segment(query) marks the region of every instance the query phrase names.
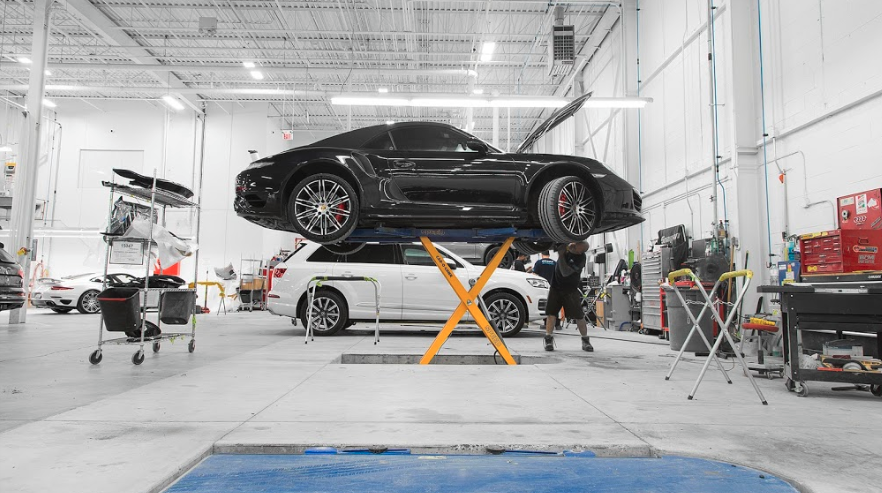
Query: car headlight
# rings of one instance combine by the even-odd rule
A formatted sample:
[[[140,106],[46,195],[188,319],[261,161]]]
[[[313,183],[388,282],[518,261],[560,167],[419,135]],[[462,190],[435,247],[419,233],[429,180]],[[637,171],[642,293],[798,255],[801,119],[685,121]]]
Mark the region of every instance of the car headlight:
[[[532,287],[542,289],[549,289],[550,287],[549,283],[543,278],[536,277],[534,278],[527,278],[527,281]]]

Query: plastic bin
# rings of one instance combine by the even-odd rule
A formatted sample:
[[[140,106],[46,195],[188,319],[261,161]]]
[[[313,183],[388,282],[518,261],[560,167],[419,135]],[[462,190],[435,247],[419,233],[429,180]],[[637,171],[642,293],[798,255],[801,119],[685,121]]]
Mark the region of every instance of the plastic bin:
[[[665,297],[668,321],[670,345],[671,350],[678,351],[682,348],[693,325],[691,320],[688,316],[685,308],[671,286],[665,286]],[[698,303],[688,305],[693,316],[697,318],[703,307],[705,300],[702,294],[696,289],[679,287],[680,293],[685,301]],[[699,321],[700,328],[710,343],[713,344],[713,316],[709,307]],[[707,353],[710,352],[699,335],[695,333],[686,348],[686,352]]]
[[[196,295],[195,291],[171,291],[163,292],[161,299],[160,314],[160,322],[173,325],[183,325],[188,323],[195,310]]]
[[[140,330],[140,291],[136,288],[126,288],[114,287],[102,291],[98,296],[98,301],[100,306],[104,324],[108,331],[119,332],[128,332]]]

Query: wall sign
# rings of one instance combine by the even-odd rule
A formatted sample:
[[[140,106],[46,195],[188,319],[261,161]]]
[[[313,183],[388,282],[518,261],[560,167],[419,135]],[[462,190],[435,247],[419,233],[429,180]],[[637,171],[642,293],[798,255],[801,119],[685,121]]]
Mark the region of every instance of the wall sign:
[[[144,243],[138,242],[120,241],[116,241],[111,244],[110,259],[109,263],[114,264],[139,265],[143,265],[144,259]]]

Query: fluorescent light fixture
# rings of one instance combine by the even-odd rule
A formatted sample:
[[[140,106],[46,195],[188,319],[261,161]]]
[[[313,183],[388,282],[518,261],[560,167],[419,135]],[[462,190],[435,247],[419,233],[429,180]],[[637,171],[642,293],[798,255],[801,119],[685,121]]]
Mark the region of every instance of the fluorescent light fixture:
[[[44,73],[46,76],[50,76],[52,75],[51,71],[47,69],[47,70],[44,71]]]
[[[484,90],[480,88],[475,88],[477,89],[473,89],[472,93],[476,95],[483,95],[484,91]]]
[[[480,61],[487,62],[491,61],[494,52],[496,48],[496,42],[485,42],[482,46],[481,53]]]
[[[5,146],[0,146],[0,152],[12,152],[12,148],[9,146],[3,145]]]
[[[378,92],[381,93],[388,93],[389,91],[389,89],[385,87],[380,87],[379,89],[378,87]]]
[[[385,122],[387,125],[391,125],[397,122],[390,120]]]
[[[250,72],[250,73],[252,77],[253,78],[257,80],[262,80],[264,79],[264,75],[260,71],[254,70]]]
[[[331,98],[331,103],[335,105],[375,106],[410,106],[410,101],[406,99],[396,98],[370,97],[361,97],[337,96]]]
[[[491,107],[527,108],[560,108],[568,104],[568,101],[561,99],[495,99],[490,102]]]
[[[47,99],[43,99],[42,103],[44,107],[45,106],[51,108],[53,108],[57,106],[57,104]]]
[[[161,98],[166,104],[175,110],[179,111],[184,109],[184,105],[176,98],[170,95],[165,95]]]
[[[242,63],[245,68],[251,69],[255,68],[255,63],[251,61],[246,61]]]
[[[32,60],[26,57],[19,57],[18,60],[20,63],[25,64],[31,64],[32,62]]]
[[[559,108],[564,106],[568,103],[567,99],[554,97],[538,98],[488,98],[482,97],[430,96],[400,97],[376,97],[356,95],[341,95],[330,98],[333,105],[372,106],[417,107],[454,108],[472,107],[470,108],[497,107],[542,108]]]
[[[582,107],[599,108],[644,108],[648,102],[652,102],[652,98],[626,97],[592,97],[585,101]]]

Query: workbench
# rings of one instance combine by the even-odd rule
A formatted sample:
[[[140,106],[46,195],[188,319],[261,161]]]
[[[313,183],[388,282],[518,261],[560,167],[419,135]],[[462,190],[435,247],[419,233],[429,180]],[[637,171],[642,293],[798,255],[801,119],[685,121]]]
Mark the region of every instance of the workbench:
[[[800,368],[799,358],[804,349],[801,331],[835,331],[837,340],[843,338],[843,332],[875,334],[875,358],[882,358],[882,282],[847,282],[842,283],[793,284],[782,286],[758,286],[758,293],[772,293],[780,295],[784,342],[785,376],[790,377],[787,381],[788,389],[796,391],[799,396],[807,395],[806,381],[819,381],[871,385],[874,394],[878,395],[882,386],[882,373],[875,373],[851,371],[832,371]]]

